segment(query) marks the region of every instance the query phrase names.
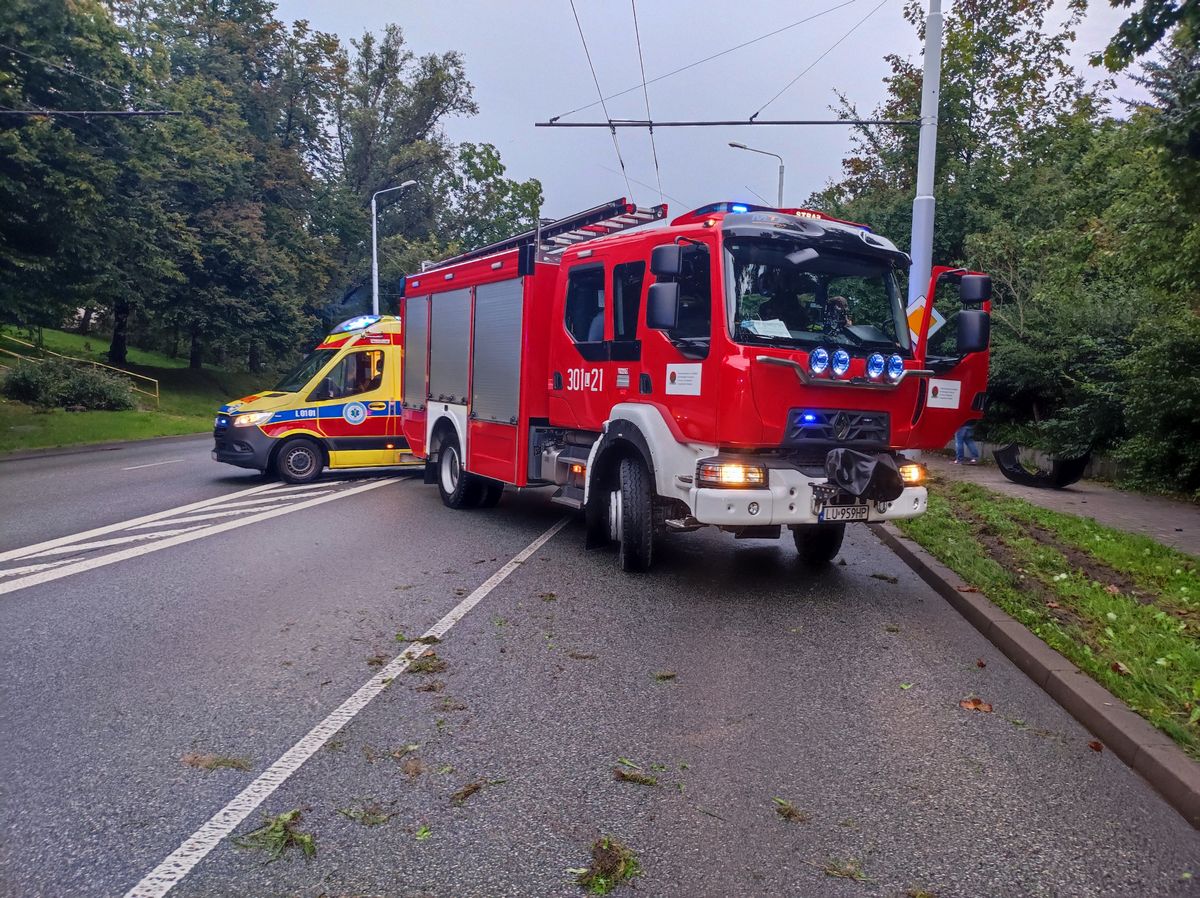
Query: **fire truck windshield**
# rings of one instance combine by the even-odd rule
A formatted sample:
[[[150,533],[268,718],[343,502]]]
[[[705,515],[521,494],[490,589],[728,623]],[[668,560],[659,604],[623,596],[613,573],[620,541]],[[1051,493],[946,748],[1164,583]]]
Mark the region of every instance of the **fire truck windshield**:
[[[813,347],[819,344],[844,343],[852,352],[857,348],[909,353],[911,348],[902,296],[890,261],[837,252],[828,248],[816,249],[776,240],[732,239],[725,243],[725,282],[730,331],[736,343]]]
[[[338,349],[319,349],[314,351],[308,356],[274,388],[276,392],[300,392],[312,379],[332,358],[337,353]]]

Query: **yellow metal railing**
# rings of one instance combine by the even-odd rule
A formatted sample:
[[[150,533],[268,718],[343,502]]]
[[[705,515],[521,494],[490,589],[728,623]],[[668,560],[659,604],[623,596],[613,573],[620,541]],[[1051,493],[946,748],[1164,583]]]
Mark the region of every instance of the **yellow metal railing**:
[[[72,363],[86,365],[114,372],[132,380],[131,388],[134,392],[153,398],[157,408],[160,402],[159,380],[153,378],[93,360],[68,356],[42,348],[6,333],[0,332],[0,338],[30,349],[44,356],[51,356]],[[44,359],[0,347],[0,353],[23,361],[38,362]],[[146,386],[139,386],[140,382]]]

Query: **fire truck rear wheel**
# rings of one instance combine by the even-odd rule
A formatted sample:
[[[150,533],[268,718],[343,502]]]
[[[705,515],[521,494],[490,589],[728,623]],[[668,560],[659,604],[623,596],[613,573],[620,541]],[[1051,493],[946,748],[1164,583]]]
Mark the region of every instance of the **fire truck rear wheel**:
[[[297,437],[286,441],[280,448],[275,458],[275,469],[282,480],[294,484],[303,484],[315,480],[321,473],[324,467],[324,458],[320,447],[312,439]]]
[[[619,544],[619,558],[622,571],[629,572],[644,572],[650,568],[653,558],[654,541],[652,480],[645,464],[640,458],[625,458],[620,462],[619,477],[619,490],[614,492],[610,506],[612,536]]]
[[[463,509],[472,508],[478,505],[482,497],[483,488],[479,478],[463,470],[461,450],[456,436],[448,433],[444,438],[438,452],[438,487],[443,503],[452,509]]]
[[[830,563],[838,554],[842,546],[845,530],[845,523],[802,525],[791,528],[796,547],[803,562],[808,565],[817,566]]]

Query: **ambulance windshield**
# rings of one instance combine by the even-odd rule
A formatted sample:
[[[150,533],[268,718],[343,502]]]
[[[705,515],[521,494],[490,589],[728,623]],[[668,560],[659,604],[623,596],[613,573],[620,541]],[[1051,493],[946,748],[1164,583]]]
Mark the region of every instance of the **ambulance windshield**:
[[[911,348],[903,301],[892,266],[887,260],[806,248],[776,240],[743,239],[726,242],[726,298],[733,340],[742,343],[810,347],[820,344],[841,343],[849,348],[909,352]]]
[[[278,392],[300,392],[313,378],[332,358],[339,351],[336,349],[318,349],[313,352],[277,385],[274,389]]]

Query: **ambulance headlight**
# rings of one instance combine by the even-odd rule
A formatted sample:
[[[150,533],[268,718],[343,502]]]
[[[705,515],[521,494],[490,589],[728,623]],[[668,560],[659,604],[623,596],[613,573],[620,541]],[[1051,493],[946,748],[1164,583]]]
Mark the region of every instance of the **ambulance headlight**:
[[[820,375],[828,368],[830,359],[828,351],[822,347],[818,347],[810,354],[809,359],[810,370],[813,374]]]
[[[879,379],[884,373],[886,366],[886,361],[882,354],[874,353],[868,357],[866,368],[869,379]]]
[[[887,375],[890,380],[897,381],[902,377],[904,370],[904,362],[902,357],[898,355],[891,355],[887,362]]]
[[[850,366],[850,357],[847,351],[843,349],[836,349],[832,356],[832,373],[836,376],[840,377],[846,374]]]
[[[274,412],[251,412],[237,415],[233,421],[234,427],[244,427],[260,425],[266,423],[272,416]]]
[[[697,486],[712,488],[765,488],[768,482],[764,466],[733,462],[706,461],[699,464],[697,474]]]

